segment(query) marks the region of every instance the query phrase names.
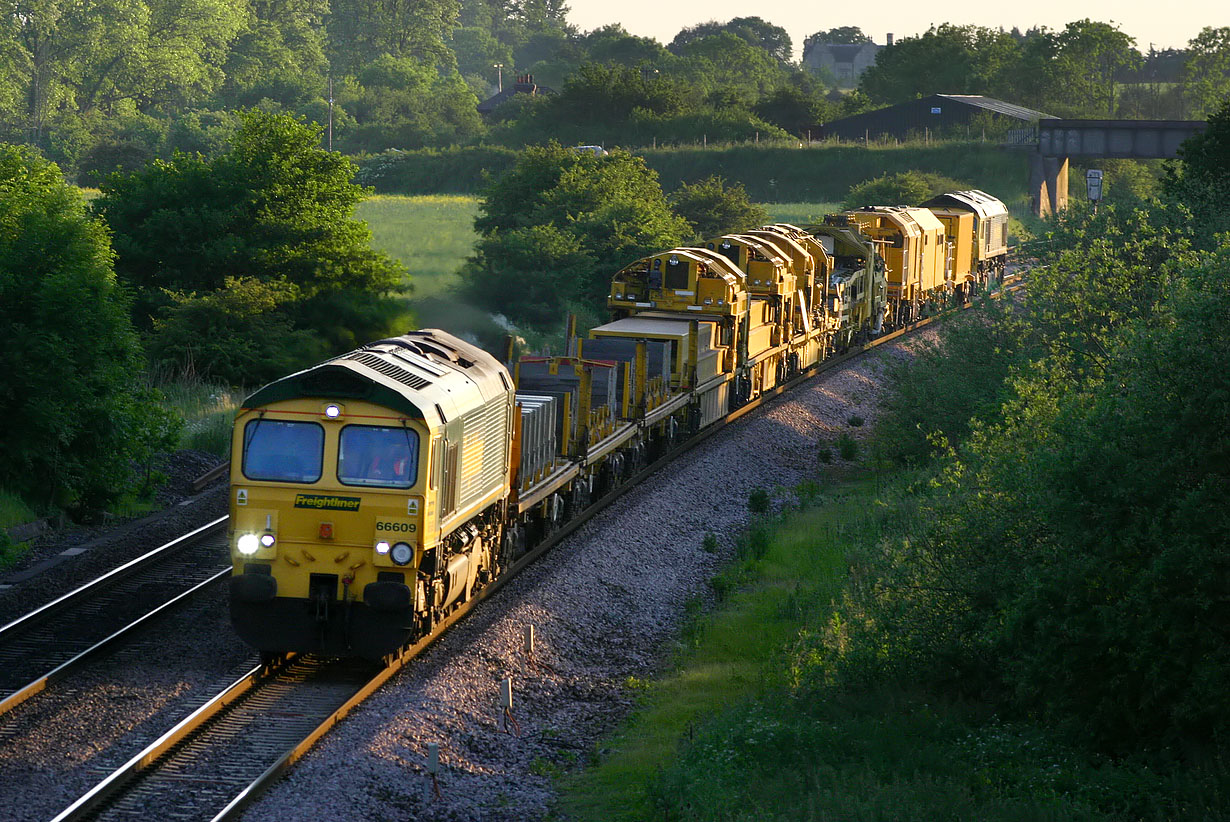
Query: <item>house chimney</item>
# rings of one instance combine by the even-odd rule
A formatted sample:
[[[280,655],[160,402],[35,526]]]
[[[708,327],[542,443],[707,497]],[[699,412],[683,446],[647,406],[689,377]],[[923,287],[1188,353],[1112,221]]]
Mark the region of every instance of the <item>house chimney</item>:
[[[894,37],[893,33],[889,32],[886,38],[886,44],[889,48],[893,45],[894,41]]]

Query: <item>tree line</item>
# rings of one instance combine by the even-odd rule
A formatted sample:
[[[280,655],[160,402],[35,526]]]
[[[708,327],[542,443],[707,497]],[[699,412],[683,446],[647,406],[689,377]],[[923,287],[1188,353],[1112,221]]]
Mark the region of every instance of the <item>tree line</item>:
[[[567,22],[560,0],[419,0],[413,3],[337,0],[106,0],[84,5],[52,0],[8,0],[0,14],[0,140],[35,145],[78,181],[95,186],[113,169],[130,170],[180,151],[215,155],[239,125],[235,110],[253,107],[301,116],[325,126],[325,145],[350,153],[485,143],[515,146],[558,141],[630,146],[701,141],[751,141],[803,136],[816,124],[875,106],[938,91],[991,94],[1060,115],[1121,113],[1130,116],[1203,116],[1230,88],[1230,28],[1206,29],[1182,52],[1140,54],[1133,40],[1109,24],[1082,19],[1060,30],[1001,31],[947,23],[883,50],[855,93],[837,93],[836,78],[793,61],[793,41],[784,29],[755,16],[687,26],[668,43],[633,35],[614,24],[583,33]],[[517,96],[485,121],[475,107],[521,73],[558,93]],[[867,41],[856,26],[816,32],[805,43]]]
[[[133,490],[154,453],[175,448],[183,421],[164,405],[150,374],[193,375],[233,385],[255,385],[389,332],[405,279],[401,265],[370,247],[370,229],[352,213],[367,191],[352,182],[355,166],[342,155],[320,148],[321,128],[253,108],[236,113],[240,126],[226,149],[212,158],[180,153],[133,173],[111,175],[90,204],[57,168],[28,146],[0,145],[0,341],[6,377],[0,389],[0,408],[10,425],[0,444],[0,488],[27,501],[35,511],[94,512]]]

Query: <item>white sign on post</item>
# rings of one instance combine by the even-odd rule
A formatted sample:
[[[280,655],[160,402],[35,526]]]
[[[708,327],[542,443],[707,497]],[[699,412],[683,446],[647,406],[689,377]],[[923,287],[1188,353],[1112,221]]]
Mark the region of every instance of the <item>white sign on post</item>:
[[[1103,171],[1096,169],[1089,169],[1086,174],[1086,178],[1088,199],[1093,202],[1101,201],[1102,197],[1102,193]]]

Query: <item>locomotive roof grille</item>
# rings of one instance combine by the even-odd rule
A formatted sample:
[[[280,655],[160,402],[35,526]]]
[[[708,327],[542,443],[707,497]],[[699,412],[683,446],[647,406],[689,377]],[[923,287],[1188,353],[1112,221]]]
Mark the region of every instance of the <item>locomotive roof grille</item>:
[[[415,390],[420,390],[431,385],[431,381],[413,373],[408,370],[377,355],[366,351],[361,351],[347,358],[406,385]]]

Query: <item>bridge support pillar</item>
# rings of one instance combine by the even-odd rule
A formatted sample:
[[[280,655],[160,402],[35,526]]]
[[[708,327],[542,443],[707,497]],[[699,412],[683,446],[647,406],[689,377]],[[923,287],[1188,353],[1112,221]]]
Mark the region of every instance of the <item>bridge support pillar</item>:
[[[1029,189],[1033,214],[1040,217],[1049,215],[1066,208],[1068,200],[1068,181],[1069,161],[1067,157],[1046,157],[1039,154],[1032,154],[1030,161],[1030,180]]]

